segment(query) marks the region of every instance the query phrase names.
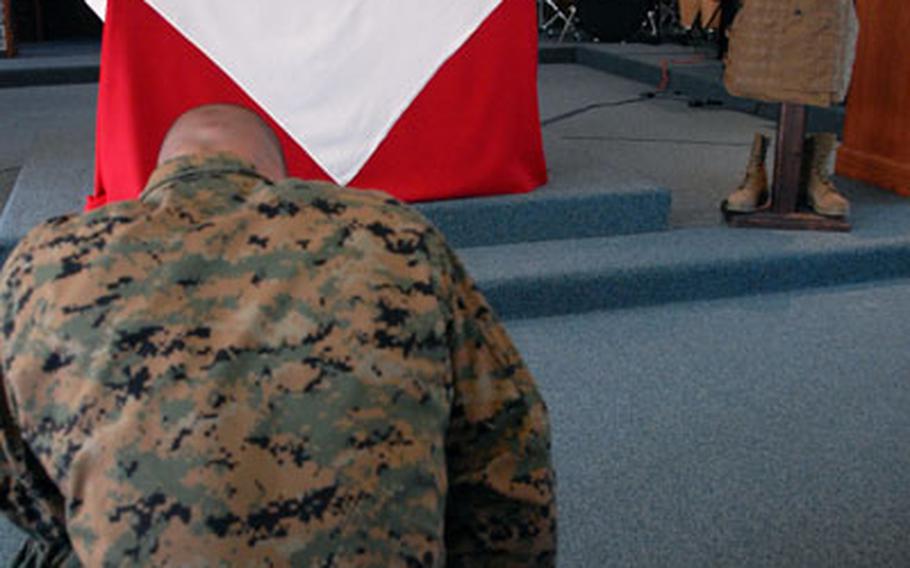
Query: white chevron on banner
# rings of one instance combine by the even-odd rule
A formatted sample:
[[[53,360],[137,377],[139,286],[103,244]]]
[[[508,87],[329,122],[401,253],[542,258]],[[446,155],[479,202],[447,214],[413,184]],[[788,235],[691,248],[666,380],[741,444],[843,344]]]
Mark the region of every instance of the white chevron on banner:
[[[103,21],[105,17],[107,0],[85,0],[86,3]]]
[[[443,64],[469,39],[502,0],[398,0],[389,3],[372,0],[266,0],[258,2],[227,2],[223,0],[145,0],[154,9],[225,72],[283,128],[338,184],[348,184],[368,161],[390,130]]]

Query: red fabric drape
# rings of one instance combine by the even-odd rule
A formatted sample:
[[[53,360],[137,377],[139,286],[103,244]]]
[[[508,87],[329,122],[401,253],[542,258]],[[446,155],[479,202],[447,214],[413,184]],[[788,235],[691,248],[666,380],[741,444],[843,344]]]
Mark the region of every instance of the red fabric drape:
[[[384,190],[405,201],[419,201],[529,191],[547,182],[537,103],[537,44],[535,4],[529,0],[505,0],[472,37],[440,70],[395,126],[350,186]],[[97,124],[95,193],[88,200],[88,209],[138,196],[155,165],[158,148],[170,124],[185,111],[202,104],[233,102],[258,111],[281,136],[291,175],[306,179],[329,179],[313,160],[244,92],[224,72],[142,0],[109,0],[103,39]],[[306,77],[287,77],[287,89],[306,89]]]

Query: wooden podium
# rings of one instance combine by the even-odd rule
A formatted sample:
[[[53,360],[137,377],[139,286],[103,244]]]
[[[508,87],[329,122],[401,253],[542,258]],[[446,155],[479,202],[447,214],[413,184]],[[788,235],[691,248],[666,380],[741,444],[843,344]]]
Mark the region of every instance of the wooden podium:
[[[905,0],[857,0],[856,5],[861,27],[852,87],[848,98],[843,143],[838,154],[837,171],[841,175],[861,180],[910,197],[910,94],[910,50],[907,43],[907,31],[910,27],[910,8]]]

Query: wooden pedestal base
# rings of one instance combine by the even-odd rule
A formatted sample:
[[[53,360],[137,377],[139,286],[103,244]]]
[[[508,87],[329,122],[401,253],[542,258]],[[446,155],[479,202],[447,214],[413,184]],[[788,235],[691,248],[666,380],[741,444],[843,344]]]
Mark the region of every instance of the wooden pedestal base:
[[[762,210],[747,214],[730,212],[722,208],[726,223],[732,227],[743,228],[822,231],[835,232],[850,232],[852,228],[850,224],[846,219],[825,217],[809,211],[798,211],[790,213],[776,213],[769,209]]]

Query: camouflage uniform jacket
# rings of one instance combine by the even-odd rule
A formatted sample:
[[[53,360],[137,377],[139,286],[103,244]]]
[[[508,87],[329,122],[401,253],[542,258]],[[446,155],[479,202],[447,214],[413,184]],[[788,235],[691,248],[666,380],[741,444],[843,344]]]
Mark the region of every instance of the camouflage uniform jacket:
[[[97,566],[146,565],[217,566],[331,566],[552,565],[555,553],[555,512],[547,412],[534,382],[499,322],[439,233],[418,214],[384,194],[292,180],[273,184],[240,161],[223,156],[170,161],[153,175],[140,200],[114,204],[88,214],[54,218],[31,232],[13,252],[2,274],[2,392],[0,398],[0,508],[32,537],[40,558]]]

